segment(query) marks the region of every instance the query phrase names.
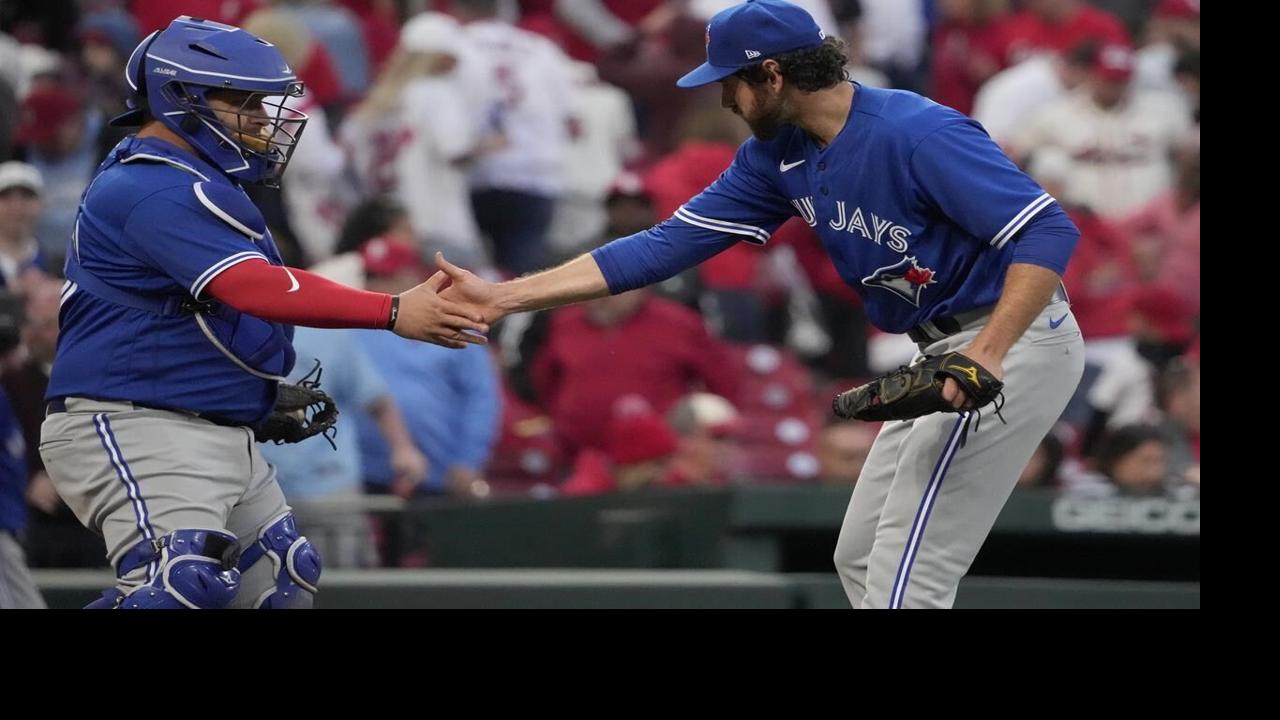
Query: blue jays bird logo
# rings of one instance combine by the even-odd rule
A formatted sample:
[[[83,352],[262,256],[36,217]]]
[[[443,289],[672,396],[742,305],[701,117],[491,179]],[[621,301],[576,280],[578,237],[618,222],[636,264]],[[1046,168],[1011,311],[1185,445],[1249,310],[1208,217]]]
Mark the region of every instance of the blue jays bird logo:
[[[916,257],[906,256],[900,261],[892,265],[880,268],[861,281],[866,287],[877,287],[891,292],[917,307],[920,307],[920,297],[925,287],[936,283],[934,271],[919,265]]]

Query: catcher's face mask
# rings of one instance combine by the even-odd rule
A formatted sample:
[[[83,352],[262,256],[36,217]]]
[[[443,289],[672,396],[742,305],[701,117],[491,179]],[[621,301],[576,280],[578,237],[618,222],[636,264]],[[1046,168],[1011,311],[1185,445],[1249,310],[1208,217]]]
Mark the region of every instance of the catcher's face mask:
[[[238,149],[247,159],[256,161],[264,166],[263,179],[269,183],[278,180],[292,155],[308,118],[306,114],[286,106],[286,96],[234,90],[210,90],[205,95],[205,104],[189,104],[189,109],[206,118],[212,118],[223,131],[211,128],[225,143]],[[299,97],[303,94],[302,83],[295,83],[288,88],[288,96]]]

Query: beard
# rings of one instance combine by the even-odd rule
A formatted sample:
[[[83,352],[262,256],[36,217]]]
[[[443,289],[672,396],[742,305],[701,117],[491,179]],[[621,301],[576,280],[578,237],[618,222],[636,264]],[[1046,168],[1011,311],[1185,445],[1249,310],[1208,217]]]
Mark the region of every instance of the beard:
[[[773,139],[778,133],[784,124],[781,98],[777,96],[772,96],[762,89],[753,91],[755,102],[755,111],[749,116],[742,114],[743,118],[756,138],[765,141]]]

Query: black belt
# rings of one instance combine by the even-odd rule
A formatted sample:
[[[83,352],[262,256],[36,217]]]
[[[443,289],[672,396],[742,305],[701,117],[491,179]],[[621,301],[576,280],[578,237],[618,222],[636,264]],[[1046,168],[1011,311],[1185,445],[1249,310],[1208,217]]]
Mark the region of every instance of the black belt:
[[[945,336],[949,336],[958,333],[962,327],[961,324],[952,317],[941,317],[936,318],[932,321],[935,327]],[[907,334],[913,342],[920,343],[934,342],[933,338],[923,326],[917,326],[909,330]]]
[[[136,408],[159,410],[204,420],[221,426],[232,427],[248,427],[249,423],[229,419],[221,416],[205,413],[150,405],[134,402],[109,400],[104,402],[121,402],[131,405]],[[46,410],[46,417],[51,414],[67,412],[65,398],[54,398],[47,403]]]
[[[938,341],[960,332],[965,325],[989,315],[995,306],[990,306],[951,316],[936,317],[909,330],[907,334],[915,343],[929,343]]]
[[[953,316],[936,317],[911,329],[907,333],[911,340],[917,343],[929,343],[938,341],[960,332],[965,326],[990,314],[995,307],[992,305],[960,313]],[[1064,287],[1060,282],[1050,300],[1050,304],[1069,301]]]

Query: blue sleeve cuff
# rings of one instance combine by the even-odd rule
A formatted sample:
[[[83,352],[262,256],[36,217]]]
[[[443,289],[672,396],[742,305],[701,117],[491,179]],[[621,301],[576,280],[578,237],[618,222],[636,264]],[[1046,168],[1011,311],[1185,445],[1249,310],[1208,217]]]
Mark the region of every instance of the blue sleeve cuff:
[[[1056,203],[1041,212],[1024,227],[1021,232],[1014,240],[1013,263],[1031,264],[1047,268],[1061,275],[1065,274],[1067,265],[1079,239],[1080,232],[1067,216],[1065,212]]]
[[[622,286],[623,278],[623,273],[618,264],[618,252],[612,247],[618,240],[591,251],[591,255],[595,260],[605,279],[611,294],[615,295],[628,289]]]
[[[612,295],[647,286],[668,278],[697,262],[683,263],[685,253],[675,252],[675,248],[660,225],[637,234],[617,239],[593,251],[592,254],[600,267]]]

